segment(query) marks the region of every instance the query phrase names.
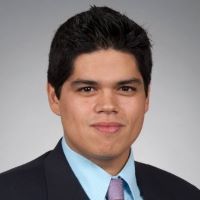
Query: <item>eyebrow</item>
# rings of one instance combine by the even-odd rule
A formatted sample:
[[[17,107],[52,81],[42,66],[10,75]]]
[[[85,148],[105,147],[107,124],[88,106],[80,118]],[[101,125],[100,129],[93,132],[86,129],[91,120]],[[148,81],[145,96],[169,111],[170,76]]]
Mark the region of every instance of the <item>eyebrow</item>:
[[[140,84],[138,85],[142,84],[142,80],[138,78],[134,78],[126,80],[122,80],[116,83],[119,85],[132,84]]]
[[[96,86],[99,84],[97,81],[84,79],[78,79],[74,81],[72,81],[71,85],[74,86],[80,85],[83,84],[87,85]],[[132,78],[130,79],[117,81],[116,85],[117,84],[118,85],[133,84],[140,84],[138,85],[142,84],[142,80],[138,78]]]

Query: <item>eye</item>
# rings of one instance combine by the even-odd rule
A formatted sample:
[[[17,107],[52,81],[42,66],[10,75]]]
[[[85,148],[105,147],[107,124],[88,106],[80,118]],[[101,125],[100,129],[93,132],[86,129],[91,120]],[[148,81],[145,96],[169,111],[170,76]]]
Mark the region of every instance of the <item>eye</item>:
[[[127,96],[131,96],[135,94],[137,90],[137,88],[132,86],[125,85],[118,88],[118,93],[121,95]]]
[[[136,91],[136,88],[131,86],[122,86],[122,88],[121,86],[119,90],[125,92],[132,92]]]
[[[80,92],[84,92],[88,93],[96,91],[95,90],[95,88],[88,86],[86,87],[82,87],[77,90]]]

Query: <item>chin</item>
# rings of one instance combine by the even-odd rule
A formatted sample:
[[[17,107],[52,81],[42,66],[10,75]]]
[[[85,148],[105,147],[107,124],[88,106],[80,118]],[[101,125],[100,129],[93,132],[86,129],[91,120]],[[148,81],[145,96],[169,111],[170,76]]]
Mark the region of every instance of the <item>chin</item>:
[[[95,157],[95,159],[101,161],[99,160],[104,161],[112,160],[116,158],[116,155],[114,155],[109,153],[105,154],[107,153],[99,155],[97,155]]]

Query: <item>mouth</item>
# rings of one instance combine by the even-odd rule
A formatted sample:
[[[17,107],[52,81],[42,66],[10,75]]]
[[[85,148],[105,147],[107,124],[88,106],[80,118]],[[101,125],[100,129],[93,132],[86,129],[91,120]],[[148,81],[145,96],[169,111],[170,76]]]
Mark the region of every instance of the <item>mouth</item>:
[[[94,128],[98,131],[104,133],[112,134],[117,133],[123,126],[124,128],[124,125],[120,123],[116,122],[100,122],[98,123],[93,124],[90,126]]]

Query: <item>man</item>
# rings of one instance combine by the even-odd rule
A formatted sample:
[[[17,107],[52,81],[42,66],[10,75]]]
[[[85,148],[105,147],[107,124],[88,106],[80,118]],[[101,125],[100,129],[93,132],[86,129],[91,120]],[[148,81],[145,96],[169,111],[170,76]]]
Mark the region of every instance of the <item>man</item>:
[[[149,91],[152,65],[151,46],[148,36],[144,29],[128,18],[118,12],[106,7],[97,7],[93,6],[89,11],[83,12],[67,20],[57,31],[52,42],[49,57],[48,80],[47,88],[50,107],[54,113],[61,117],[64,132],[64,136],[59,142],[55,149],[24,165],[0,174],[0,199],[7,200],[60,200],[69,199],[78,200],[83,199],[102,200],[106,199],[149,200],[169,200],[200,199],[200,191],[189,183],[171,174],[151,166],[140,163],[134,161],[131,146],[138,136],[142,127],[144,116],[148,109],[149,103]]]

